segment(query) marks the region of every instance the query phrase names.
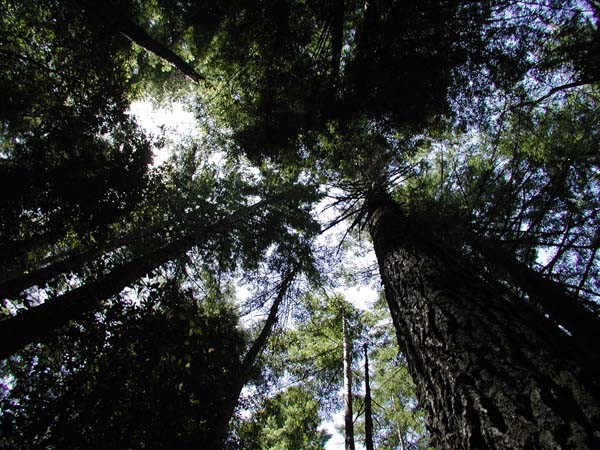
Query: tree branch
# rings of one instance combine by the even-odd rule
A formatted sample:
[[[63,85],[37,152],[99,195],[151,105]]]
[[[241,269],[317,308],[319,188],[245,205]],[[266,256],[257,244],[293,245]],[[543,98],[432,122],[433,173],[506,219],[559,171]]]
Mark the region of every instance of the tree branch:
[[[515,105],[509,109],[512,110],[522,107],[531,106],[535,106],[545,100],[557,93],[565,90],[594,83],[592,80],[580,80],[573,82],[564,84],[553,88],[547,93],[537,99],[529,101],[522,102]]]
[[[169,63],[193,81],[197,83],[205,81],[205,77],[197,72],[193,67],[172,51],[157,41],[149,35],[145,31],[131,20],[127,19],[119,21],[117,25],[121,34],[131,41]]]

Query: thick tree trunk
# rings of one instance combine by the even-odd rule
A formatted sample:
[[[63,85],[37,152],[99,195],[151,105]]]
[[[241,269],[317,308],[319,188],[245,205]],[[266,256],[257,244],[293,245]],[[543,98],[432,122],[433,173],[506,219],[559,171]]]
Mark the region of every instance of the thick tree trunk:
[[[352,391],[352,380],[351,357],[351,345],[349,338],[345,315],[343,315],[342,320],[343,342],[343,360],[344,382],[344,410],[345,432],[345,450],[355,450],[353,418]]]
[[[367,344],[363,345],[365,362],[364,367],[365,375],[364,373],[365,381],[365,444],[366,450],[374,450],[373,439],[372,405],[371,396],[369,377],[368,348]]]
[[[466,240],[476,250],[484,256],[493,267],[506,274],[526,292],[532,302],[537,305],[557,323],[568,331],[576,343],[583,351],[587,352],[594,361],[589,365],[600,370],[600,349],[598,345],[600,341],[600,318],[586,307],[576,296],[570,294],[554,281],[550,280],[516,259],[496,245],[471,233],[466,233]]]
[[[43,338],[59,327],[79,318],[85,313],[92,310],[100,305],[101,301],[119,293],[125,288],[162,265],[180,256],[192,247],[199,244],[209,236],[218,233],[230,231],[232,225],[237,223],[249,214],[265,205],[268,200],[264,200],[243,210],[233,214],[217,222],[211,226],[134,259],[116,268],[112,272],[69,292],[0,322],[0,359],[5,358],[27,345]]]
[[[388,195],[377,195],[371,199],[369,225],[388,302],[401,349],[406,355],[420,401],[428,413],[427,421],[434,447],[442,449],[600,449],[600,405],[597,385],[585,371],[565,336],[537,315],[527,304],[511,299],[499,283],[492,286],[479,277],[476,270],[455,252],[441,244],[440,239],[423,224],[413,225]]]

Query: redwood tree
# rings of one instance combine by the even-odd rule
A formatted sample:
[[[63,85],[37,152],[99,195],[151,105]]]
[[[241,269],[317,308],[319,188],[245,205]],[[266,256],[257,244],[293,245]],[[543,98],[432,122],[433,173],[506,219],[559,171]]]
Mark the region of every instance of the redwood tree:
[[[584,362],[573,353],[574,349],[560,330],[543,321],[527,304],[512,297],[502,284],[483,279],[476,268],[451,247],[445,244],[439,234],[425,223],[412,221],[387,194],[377,194],[369,202],[369,226],[386,295],[401,349],[406,355],[421,403],[425,407],[433,445],[442,448],[512,449],[595,448],[600,444],[597,425],[600,421],[598,381],[591,378]]]

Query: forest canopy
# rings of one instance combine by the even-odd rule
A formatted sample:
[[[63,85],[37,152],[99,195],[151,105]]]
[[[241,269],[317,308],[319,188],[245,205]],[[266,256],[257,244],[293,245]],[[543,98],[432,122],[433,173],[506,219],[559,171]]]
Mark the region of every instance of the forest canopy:
[[[142,1],[0,0],[0,297],[0,448],[218,448],[263,449],[324,448],[327,438],[321,424],[344,406],[346,449],[361,439],[366,448],[539,449],[600,448],[599,254],[600,240],[600,3],[595,0],[487,1],[447,0],[322,0]],[[151,134],[137,123],[131,105],[142,100],[158,106],[183,105],[194,117],[194,132],[176,140],[163,129]],[[359,283],[383,291],[379,301],[356,308],[338,290]],[[365,268],[358,264],[366,248],[374,252],[377,264]],[[164,163],[152,164],[157,154],[168,155]]]

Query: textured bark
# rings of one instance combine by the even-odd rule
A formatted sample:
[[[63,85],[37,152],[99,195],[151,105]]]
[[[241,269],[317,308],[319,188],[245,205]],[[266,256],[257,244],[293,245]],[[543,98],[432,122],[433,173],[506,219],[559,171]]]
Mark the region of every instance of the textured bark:
[[[558,324],[565,328],[571,335],[577,346],[588,354],[591,359],[590,367],[598,370],[600,358],[600,349],[597,345],[600,341],[600,318],[584,306],[582,302],[575,296],[569,293],[557,283],[545,277],[519,261],[496,245],[471,233],[466,234],[468,243],[485,257],[492,266],[506,274],[526,292],[532,302],[536,304]]]
[[[55,329],[81,317],[85,313],[92,310],[100,305],[101,301],[119,293],[126,287],[167,262],[177,258],[192,247],[202,242],[208,236],[218,233],[230,231],[232,226],[254,211],[266,205],[267,199],[231,215],[204,229],[134,259],[116,268],[112,272],[56,298],[29,309],[17,315],[0,322],[0,359],[5,358],[27,345],[38,341],[51,333]]]
[[[352,391],[351,353],[351,344],[349,339],[345,316],[342,317],[343,345],[343,360],[344,382],[344,410],[345,432],[345,450],[355,450],[353,418]]]
[[[373,439],[372,405],[371,396],[369,377],[368,347],[365,343],[363,347],[364,348],[365,368],[364,367],[365,375],[365,440],[365,444],[366,450],[374,450]]]
[[[510,298],[500,284],[492,285],[478,276],[477,270],[449,248],[423,223],[413,224],[387,195],[378,195],[371,200],[369,225],[388,302],[401,349],[406,355],[420,402],[425,407],[433,447],[443,449],[600,449],[600,408],[597,384],[585,371],[564,334],[539,317],[528,305]]]

